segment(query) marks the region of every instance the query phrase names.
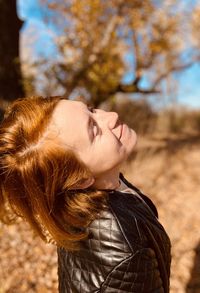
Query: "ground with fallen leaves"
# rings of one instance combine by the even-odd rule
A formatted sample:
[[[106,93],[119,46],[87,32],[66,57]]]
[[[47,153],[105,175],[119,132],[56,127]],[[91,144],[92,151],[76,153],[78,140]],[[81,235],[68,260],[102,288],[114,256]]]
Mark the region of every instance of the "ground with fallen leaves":
[[[159,137],[140,139],[136,151],[122,169],[126,178],[140,188],[144,193],[148,194],[157,205],[160,217],[160,220],[165,227],[171,239],[172,249],[171,293],[200,293],[200,190],[199,186],[200,178],[200,136],[179,136],[165,138]],[[39,239],[33,235],[26,223],[20,222],[11,226],[0,225],[0,293],[48,293],[46,292],[54,293],[58,292],[57,285],[57,264],[56,247],[50,244],[45,244]]]

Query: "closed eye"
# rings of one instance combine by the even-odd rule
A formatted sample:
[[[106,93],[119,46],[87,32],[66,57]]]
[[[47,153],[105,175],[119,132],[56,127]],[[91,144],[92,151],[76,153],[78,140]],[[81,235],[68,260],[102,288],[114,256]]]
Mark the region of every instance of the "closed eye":
[[[95,113],[96,112],[94,107],[90,106],[88,106],[88,110],[93,113]]]
[[[98,125],[94,120],[94,119],[91,118],[91,120],[90,124],[92,127],[93,131],[93,135],[94,137],[98,135],[100,130],[99,126]],[[91,106],[87,106],[88,110],[92,113],[95,113],[96,112],[95,108]]]

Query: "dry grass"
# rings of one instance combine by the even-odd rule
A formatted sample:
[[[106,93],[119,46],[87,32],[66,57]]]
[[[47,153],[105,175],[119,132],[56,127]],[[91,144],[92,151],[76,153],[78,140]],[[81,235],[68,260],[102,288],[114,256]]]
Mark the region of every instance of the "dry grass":
[[[197,246],[199,252],[200,230],[199,226],[200,220],[200,192],[199,185],[200,163],[200,138],[198,135],[193,137],[177,136],[173,136],[166,138],[159,137],[148,139],[141,138],[138,144],[137,152],[133,154],[128,163],[123,166],[123,172],[127,178],[152,198],[157,205],[159,211],[160,219],[171,238],[173,255],[171,281],[171,293],[196,293],[200,292],[200,279],[195,277],[200,275],[199,265],[200,263],[198,252],[194,253]],[[1,235],[0,250],[1,255],[0,262],[0,293],[25,293],[39,292],[37,293],[57,292],[56,250],[54,246],[44,244],[37,238],[32,239],[32,234],[24,223],[19,223],[11,227],[0,226]]]

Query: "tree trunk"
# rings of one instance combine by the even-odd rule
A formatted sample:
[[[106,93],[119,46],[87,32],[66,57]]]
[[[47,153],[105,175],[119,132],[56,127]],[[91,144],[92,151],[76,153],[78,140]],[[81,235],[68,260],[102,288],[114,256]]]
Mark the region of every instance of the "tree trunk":
[[[23,22],[18,18],[17,13],[16,0],[0,0],[0,98],[4,100],[11,101],[24,96],[24,92],[23,88],[19,54],[19,32]]]

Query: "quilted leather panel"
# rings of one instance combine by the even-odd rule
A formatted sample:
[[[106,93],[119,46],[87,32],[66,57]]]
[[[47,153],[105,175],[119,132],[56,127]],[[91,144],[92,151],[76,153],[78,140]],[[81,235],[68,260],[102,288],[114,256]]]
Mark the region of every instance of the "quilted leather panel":
[[[170,262],[171,258],[170,251],[170,241],[164,229],[157,219],[157,210],[151,201],[139,191],[130,185],[134,190],[140,194],[146,203],[136,196],[115,191],[109,194],[108,207],[107,211],[102,212],[101,217],[92,222],[88,228],[89,233],[89,238],[82,243],[82,249],[78,252],[68,252],[64,249],[58,248],[58,261],[59,293],[85,293],[89,292],[102,293],[169,293],[169,282]]]
[[[59,286],[59,292],[66,293],[73,293],[100,292],[99,289],[106,277],[113,268],[125,259],[131,256],[131,251],[126,241],[123,236],[116,220],[112,213],[108,210],[101,213],[101,217],[93,221],[88,228],[89,233],[89,239],[83,242],[81,250],[78,252],[68,252],[64,249],[58,247],[58,264]]]
[[[152,212],[144,206],[140,199],[133,195],[123,193],[115,192],[109,195],[109,203],[112,209],[113,214],[116,214],[119,222],[120,222],[122,231],[126,236],[128,240],[134,251],[136,251],[135,246],[137,240],[135,237],[135,232],[132,224],[135,220],[137,223],[137,229],[140,236],[140,243],[143,248],[151,248],[155,252],[158,263],[158,267],[162,281],[162,285],[165,293],[169,292],[169,277],[170,273],[171,253],[170,255],[171,245],[170,240],[163,227],[159,222],[156,216],[152,214]],[[152,286],[148,279],[145,280],[150,288]],[[126,212],[126,217],[124,217],[124,209]],[[144,291],[147,292],[152,292],[150,291]]]
[[[133,255],[114,268],[112,272],[109,274],[101,288],[100,292],[105,293],[120,293],[124,292],[129,293],[127,292],[134,293],[145,293],[149,292],[154,293],[164,293],[163,286],[158,267],[158,262],[157,262],[155,254],[153,250],[149,248],[145,248],[147,249],[142,249],[138,251]]]

